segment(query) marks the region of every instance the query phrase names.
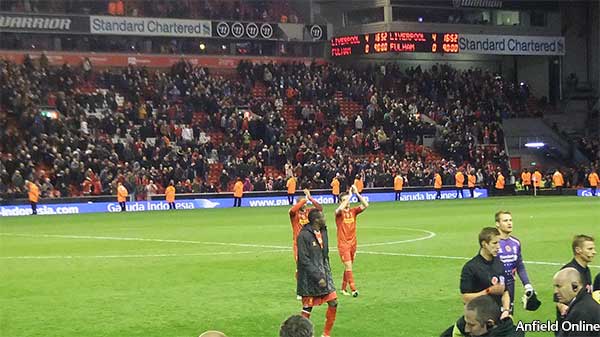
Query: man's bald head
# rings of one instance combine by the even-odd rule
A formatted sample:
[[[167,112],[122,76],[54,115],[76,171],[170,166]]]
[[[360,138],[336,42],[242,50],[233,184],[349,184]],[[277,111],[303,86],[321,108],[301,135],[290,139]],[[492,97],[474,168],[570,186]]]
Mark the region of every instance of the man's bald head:
[[[569,304],[573,298],[575,298],[581,289],[584,288],[581,274],[574,268],[566,268],[561,270],[554,275],[554,292],[559,302],[565,304]]]
[[[561,270],[555,274],[554,278],[555,280],[559,279],[563,279],[567,282],[572,283],[572,282],[576,282],[581,285],[582,285],[583,281],[580,273],[576,269],[572,267],[568,267]]]
[[[224,333],[217,331],[207,331],[205,332],[198,337],[227,337]]]

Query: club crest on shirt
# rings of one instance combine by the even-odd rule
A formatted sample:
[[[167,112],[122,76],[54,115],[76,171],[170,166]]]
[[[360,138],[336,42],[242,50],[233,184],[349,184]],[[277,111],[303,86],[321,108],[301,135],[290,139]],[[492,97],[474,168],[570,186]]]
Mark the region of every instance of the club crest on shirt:
[[[316,241],[313,241],[312,244],[313,246],[317,246],[317,245]]]
[[[507,245],[506,247],[506,251],[509,252],[511,251],[511,247]]]
[[[495,275],[491,280],[492,285],[496,285],[498,283],[498,279]]]

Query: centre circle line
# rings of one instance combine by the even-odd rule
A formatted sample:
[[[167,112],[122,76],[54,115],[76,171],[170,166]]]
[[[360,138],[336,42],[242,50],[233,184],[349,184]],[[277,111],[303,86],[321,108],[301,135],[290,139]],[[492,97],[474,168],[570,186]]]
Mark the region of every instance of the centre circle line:
[[[421,241],[431,239],[437,235],[434,232],[421,229],[408,228],[404,227],[366,227],[364,228],[392,229],[405,230],[421,232],[427,234],[426,236],[418,237],[420,238],[402,240],[376,243],[364,244],[360,244],[356,247],[360,248],[379,246],[399,244],[406,243]]]

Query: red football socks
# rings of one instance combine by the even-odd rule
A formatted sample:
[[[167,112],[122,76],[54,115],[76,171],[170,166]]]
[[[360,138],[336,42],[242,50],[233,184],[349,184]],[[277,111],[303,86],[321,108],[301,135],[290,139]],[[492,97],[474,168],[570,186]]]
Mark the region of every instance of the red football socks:
[[[344,282],[342,288],[343,289],[345,290],[346,286],[346,281],[350,286],[351,291],[356,291],[356,288],[353,276],[353,272],[351,271],[345,271],[344,274]]]
[[[333,327],[336,317],[337,307],[328,306],[327,312],[326,315],[326,320],[324,330],[324,334],[325,336],[329,336],[331,335],[331,331]]]

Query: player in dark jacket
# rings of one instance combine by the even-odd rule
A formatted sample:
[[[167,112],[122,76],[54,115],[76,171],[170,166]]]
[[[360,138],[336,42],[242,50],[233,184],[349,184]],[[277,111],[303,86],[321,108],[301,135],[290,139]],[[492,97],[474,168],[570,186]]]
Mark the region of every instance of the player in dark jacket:
[[[317,209],[312,209],[308,215],[309,223],[302,228],[297,238],[298,255],[297,268],[298,272],[297,287],[297,294],[302,296],[302,315],[309,319],[313,307],[318,306],[324,303],[328,304],[326,319],[323,335],[325,337],[329,337],[336,317],[337,307],[337,296],[332,277],[328,254],[329,250],[327,229],[323,213]]]

